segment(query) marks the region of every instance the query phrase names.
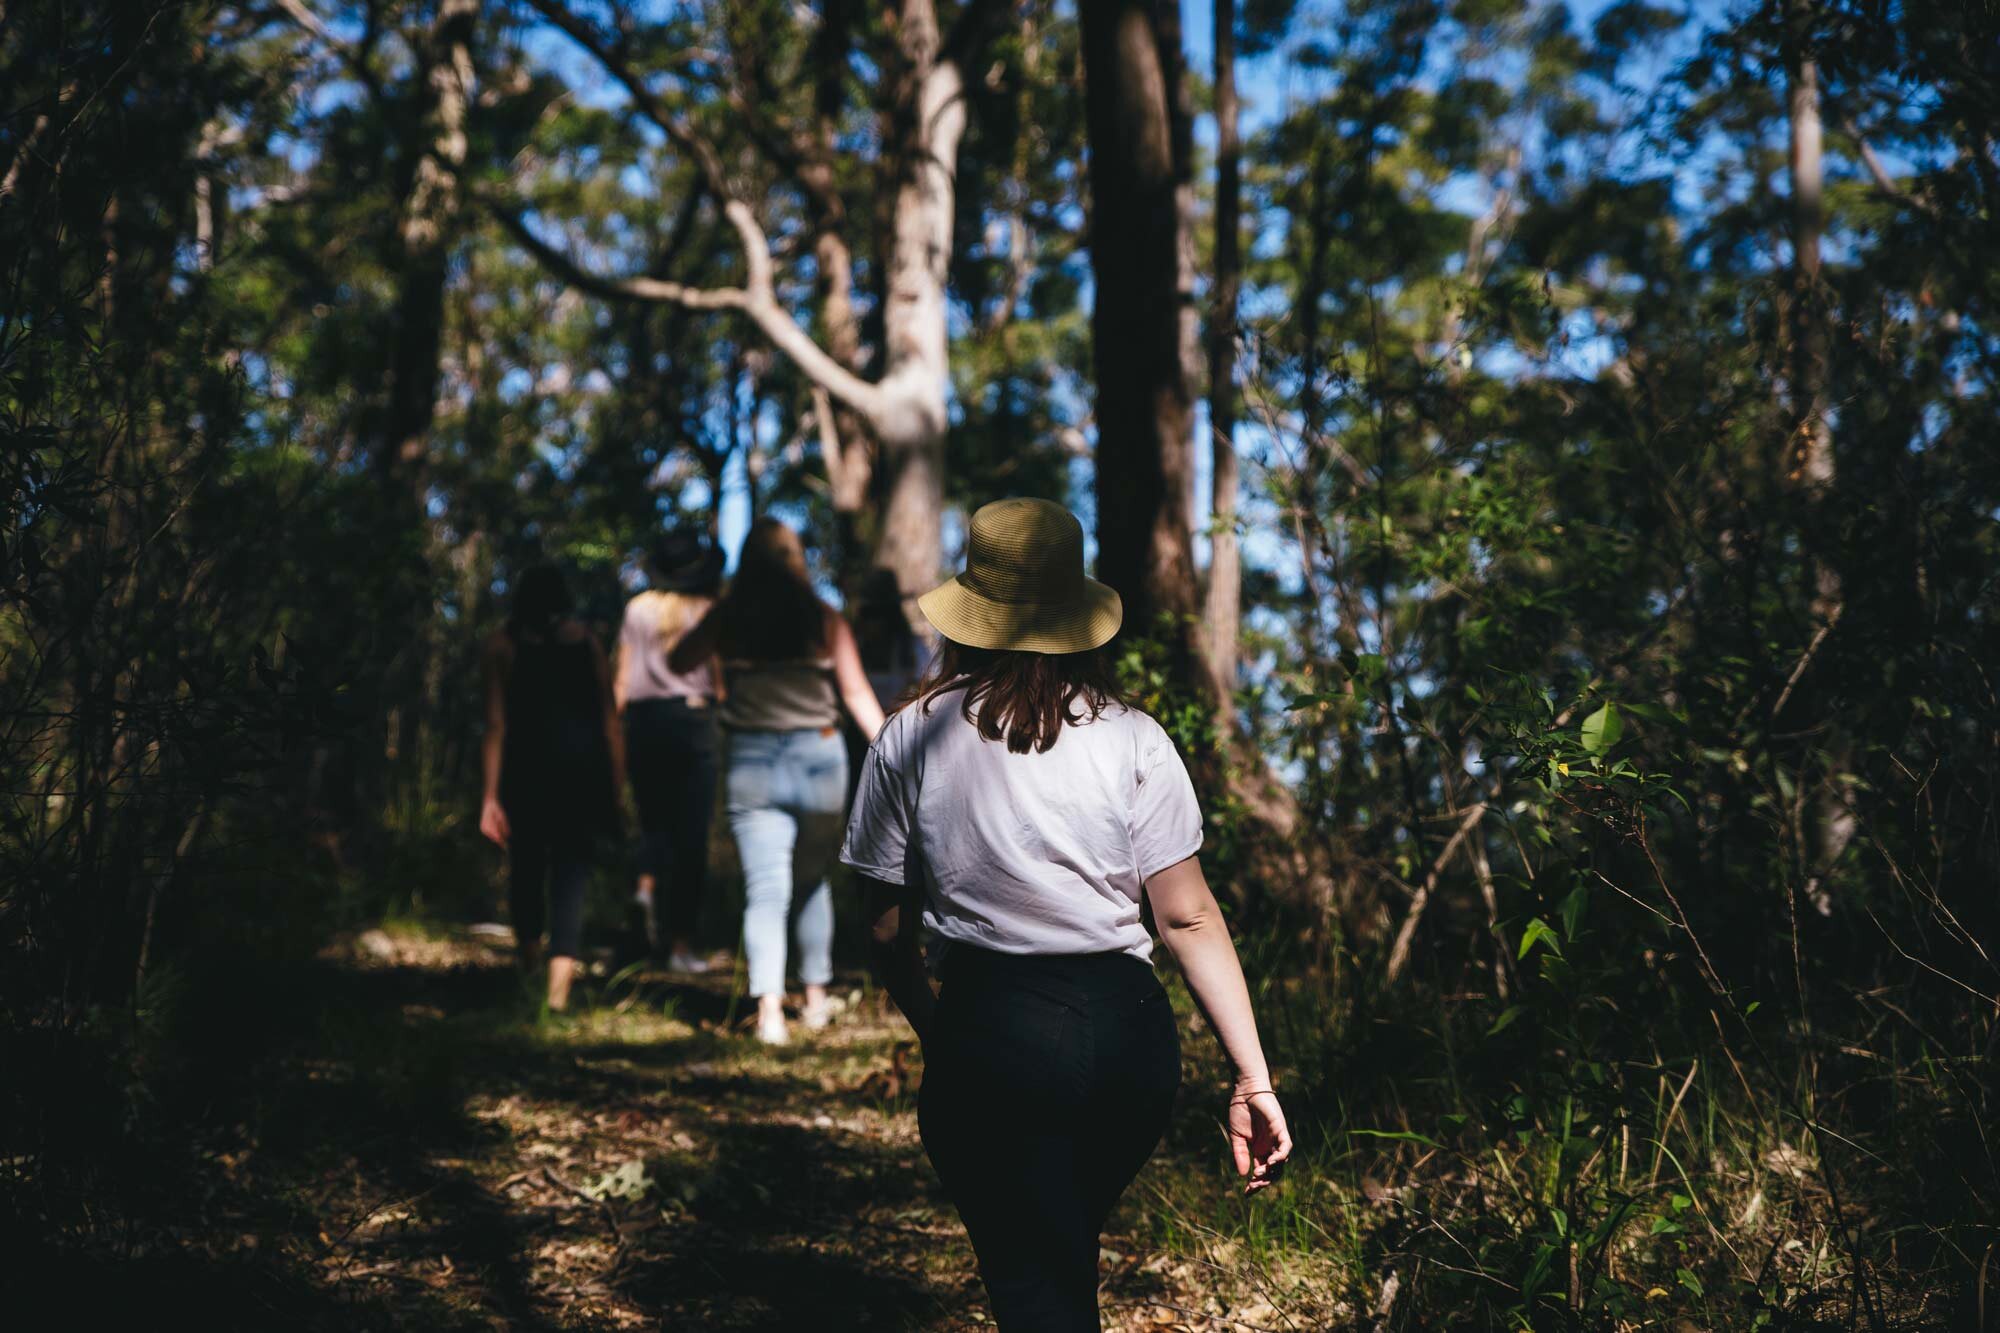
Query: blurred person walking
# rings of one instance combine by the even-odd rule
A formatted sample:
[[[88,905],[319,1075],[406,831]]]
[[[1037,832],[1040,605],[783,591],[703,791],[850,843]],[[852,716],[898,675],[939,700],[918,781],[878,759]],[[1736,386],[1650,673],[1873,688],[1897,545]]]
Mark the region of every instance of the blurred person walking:
[[[707,881],[708,849],[715,804],[720,749],[714,707],[721,690],[720,666],[711,656],[684,672],[673,670],[668,656],[687,631],[712,607],[723,574],[721,554],[692,531],[665,534],[649,554],[649,587],[627,602],[617,646],[613,699],[623,720],[627,762],[640,828],[633,910],[649,954],[660,955],[663,940],[669,969],[690,974],[705,973],[708,963],[694,952],[694,935]]]
[[[1111,1209],[1159,1143],[1180,1080],[1179,1035],[1171,1007],[1153,971],[1143,901],[1236,1073],[1225,1116],[1236,1168],[1252,1192],[1272,1184],[1291,1148],[1231,939],[1196,858],[1203,817],[1182,759],[1158,722],[1122,701],[1103,648],[1122,623],[1119,594],[1084,576],[1081,525],[1050,501],[1016,499],[983,506],[971,519],[965,573],[920,598],[921,609],[944,639],[939,661],[914,700],[891,717],[867,757],[841,858],[870,881],[877,973],[918,1034],[926,1059],[918,1109],[922,1142],[969,1233],[999,1328],[1027,1333],[1097,1330],[1099,1239]],[[920,913],[943,990],[932,993],[917,932]]]
[[[833,905],[820,860],[837,840],[847,789],[847,755],[838,723],[843,706],[861,731],[874,736],[884,721],[847,622],[814,591],[800,539],[785,523],[766,517],[751,525],[728,591],[680,641],[668,656],[671,668],[682,673],[719,654],[729,688],[717,711],[724,735],[726,811],[745,879],[744,946],[760,1041],[781,1045],[789,1039],[784,1014],[788,925],[795,916],[805,1026],[818,1030],[831,1020],[826,987],[832,976]]]
[[[591,857],[599,838],[618,834],[618,793],[623,783],[623,745],[612,694],[608,661],[583,624],[572,616],[573,600],[561,572],[543,564],[523,571],[514,593],[509,621],[488,639],[484,649],[485,715],[481,833],[510,854],[510,906],[519,960],[531,972],[544,960],[542,934],[547,927],[547,1005],[554,1012],[566,1009],[580,951],[584,901]]]
[[[922,676],[931,656],[924,641],[912,630],[904,608],[905,598],[893,570],[873,568],[863,582],[854,613],[855,636],[866,675],[885,711],[894,709]]]

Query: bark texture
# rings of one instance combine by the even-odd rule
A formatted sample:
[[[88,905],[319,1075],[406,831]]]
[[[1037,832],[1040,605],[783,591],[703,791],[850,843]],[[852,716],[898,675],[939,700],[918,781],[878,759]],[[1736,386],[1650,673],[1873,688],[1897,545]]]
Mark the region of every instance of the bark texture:
[[[1209,438],[1211,465],[1211,551],[1205,595],[1204,618],[1211,673],[1225,696],[1234,689],[1237,674],[1241,613],[1241,558],[1236,528],[1239,480],[1234,438],[1237,410],[1235,378],[1240,286],[1240,153],[1235,75],[1235,0],[1215,0],[1213,38],[1217,153],[1213,293],[1208,330]]]
[[[419,150],[398,228],[402,254],[402,267],[387,396],[375,455],[378,468],[409,486],[420,499],[423,463],[436,410],[449,255],[463,201],[463,180],[468,144],[466,125],[473,84],[472,45],[480,0],[442,0],[429,35]]]
[[[557,0],[529,0],[535,9],[595,57],[625,88],[639,111],[654,122],[694,162],[746,258],[742,286],[706,289],[654,277],[611,278],[586,272],[504,208],[500,218],[526,247],[568,282],[600,296],[670,303],[694,310],[739,312],[814,385],[820,437],[837,506],[851,515],[871,493],[881,512],[873,563],[895,573],[914,627],[927,634],[912,600],[936,581],[942,562],[943,451],[949,378],[946,286],[952,249],[957,159],[966,124],[964,64],[975,55],[997,6],[974,0],[949,40],[940,29],[934,0],[899,0],[893,15],[893,56],[884,74],[890,102],[884,148],[893,191],[883,283],[881,378],[863,378],[859,324],[852,301],[852,254],[839,228],[845,215],[833,187],[833,104],[837,99],[839,54],[830,38],[821,54],[817,126],[803,141],[763,134],[766,150],[797,179],[812,204],[821,340],[778,299],[770,242],[752,206],[732,189],[716,150],[661,102],[597,32]],[[754,107],[753,90],[739,90],[742,107]]]
[[[1193,394],[1183,350],[1183,157],[1177,150],[1175,94],[1180,52],[1166,43],[1162,20],[1168,6],[1149,0],[1089,0],[1081,6],[1091,207],[1091,259],[1095,288],[1092,328],[1096,383],[1098,571],[1124,597],[1126,624],[1133,632],[1150,633],[1163,615],[1174,622],[1170,637],[1182,641],[1197,610],[1191,531]]]

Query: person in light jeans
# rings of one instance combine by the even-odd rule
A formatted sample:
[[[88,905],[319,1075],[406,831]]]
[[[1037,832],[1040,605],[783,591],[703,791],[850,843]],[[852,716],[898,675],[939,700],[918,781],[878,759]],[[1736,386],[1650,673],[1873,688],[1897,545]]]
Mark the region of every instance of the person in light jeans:
[[[885,721],[848,625],[813,589],[799,537],[781,521],[765,517],[750,527],[729,592],[677,642],[668,659],[671,669],[683,672],[719,654],[729,689],[718,711],[725,738],[727,815],[745,877],[744,941],[751,993],[757,999],[757,1036],[769,1045],[789,1040],[784,1014],[788,926],[795,917],[805,1027],[823,1029],[832,1017],[825,990],[832,977],[833,910],[825,874],[838,839],[847,785],[847,756],[839,724],[843,708],[862,731],[873,737]]]

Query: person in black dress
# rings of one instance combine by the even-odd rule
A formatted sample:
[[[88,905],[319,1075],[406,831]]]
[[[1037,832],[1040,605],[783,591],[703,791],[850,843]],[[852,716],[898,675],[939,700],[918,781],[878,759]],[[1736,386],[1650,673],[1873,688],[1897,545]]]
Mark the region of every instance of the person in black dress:
[[[550,565],[525,570],[516,589],[510,621],[487,641],[484,655],[486,728],[483,745],[484,790],[479,829],[510,856],[510,907],[520,961],[527,971],[540,966],[547,929],[547,1004],[552,1011],[566,1009],[580,948],[584,899],[591,855],[597,840],[618,832],[617,794],[623,784],[623,742],[614,705],[607,658],[583,625],[571,616],[572,601],[562,574]]]

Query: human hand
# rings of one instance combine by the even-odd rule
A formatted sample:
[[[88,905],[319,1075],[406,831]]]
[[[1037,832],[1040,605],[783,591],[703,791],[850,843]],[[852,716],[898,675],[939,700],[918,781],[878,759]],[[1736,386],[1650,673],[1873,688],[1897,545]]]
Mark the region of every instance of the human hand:
[[[504,850],[508,845],[511,833],[511,827],[503,807],[496,797],[489,796],[483,799],[479,826],[481,834]]]
[[[1273,1091],[1266,1088],[1252,1091],[1237,1091],[1228,1105],[1227,1129],[1234,1164],[1239,1176],[1246,1177],[1245,1194],[1252,1194],[1275,1183],[1293,1147],[1283,1111]]]

